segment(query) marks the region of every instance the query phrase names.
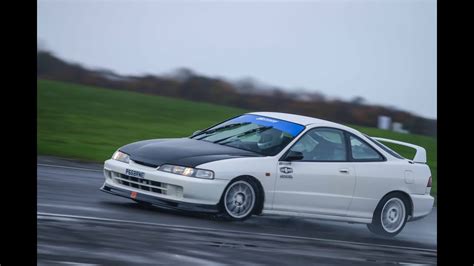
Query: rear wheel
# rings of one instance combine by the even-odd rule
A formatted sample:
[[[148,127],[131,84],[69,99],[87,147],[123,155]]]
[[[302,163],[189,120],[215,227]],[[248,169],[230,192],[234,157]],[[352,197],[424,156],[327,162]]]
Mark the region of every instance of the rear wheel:
[[[257,199],[257,193],[258,189],[254,181],[249,178],[241,178],[233,181],[225,190],[221,200],[221,209],[223,214],[225,218],[232,220],[241,221],[246,219],[251,216],[254,209],[256,205]]]
[[[367,224],[367,229],[368,227],[369,231],[375,234],[378,234],[378,232],[376,228],[373,224]]]
[[[382,199],[375,210],[373,218],[372,223],[367,225],[368,229],[373,233],[385,236],[392,237],[396,235],[401,232],[405,225],[408,217],[408,211],[407,209],[408,203],[405,197],[398,193],[394,193],[388,195]]]

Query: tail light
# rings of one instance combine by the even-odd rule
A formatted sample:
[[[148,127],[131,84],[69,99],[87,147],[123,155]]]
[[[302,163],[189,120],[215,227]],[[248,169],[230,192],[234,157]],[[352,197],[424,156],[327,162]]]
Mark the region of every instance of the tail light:
[[[430,175],[427,185],[427,187],[432,187],[432,178]]]

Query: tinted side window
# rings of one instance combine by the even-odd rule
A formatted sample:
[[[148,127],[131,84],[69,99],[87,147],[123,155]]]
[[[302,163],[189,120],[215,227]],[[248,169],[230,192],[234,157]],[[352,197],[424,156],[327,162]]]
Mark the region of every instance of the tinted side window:
[[[345,134],[341,131],[336,129],[322,128],[317,128],[309,131],[303,136],[298,141],[291,149],[293,151],[297,151],[302,153],[305,157],[300,161],[346,161],[347,157],[346,157]]]
[[[359,138],[355,137],[351,135],[350,138],[350,142],[352,153],[352,157],[354,160],[375,161],[379,161],[383,160],[383,157],[375,150],[369,145],[365,142]]]

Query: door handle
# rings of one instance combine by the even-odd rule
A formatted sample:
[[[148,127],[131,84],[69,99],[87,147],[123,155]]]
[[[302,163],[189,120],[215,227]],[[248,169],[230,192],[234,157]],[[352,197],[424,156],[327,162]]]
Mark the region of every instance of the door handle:
[[[349,170],[347,169],[340,169],[339,172],[341,173],[348,174],[349,172]]]

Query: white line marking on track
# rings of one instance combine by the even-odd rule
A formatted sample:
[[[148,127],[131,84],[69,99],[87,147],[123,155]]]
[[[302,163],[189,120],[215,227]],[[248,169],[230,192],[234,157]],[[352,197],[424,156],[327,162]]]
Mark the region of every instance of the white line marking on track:
[[[58,263],[66,265],[71,265],[86,266],[95,266],[100,264],[81,263],[79,262],[63,261],[58,261]]]
[[[110,212],[109,210],[101,208],[92,207],[88,207],[71,205],[55,204],[37,203],[37,206],[40,207],[57,208],[73,210],[89,211],[98,212]]]
[[[99,264],[82,263],[78,262],[64,261],[59,261],[47,260],[45,261],[51,262],[57,264],[68,265],[72,265],[89,266],[96,266],[96,265],[98,266]]]
[[[99,170],[95,169],[87,168],[74,167],[58,165],[44,164],[38,163],[37,166],[43,166],[48,167],[61,168],[70,169],[81,170],[88,171],[101,172],[104,170]]]
[[[397,249],[426,252],[437,253],[437,249],[429,249],[410,247],[397,246],[380,244],[373,244],[360,242],[340,240],[336,240],[320,238],[310,237],[296,236],[276,234],[267,233],[263,233],[244,231],[230,230],[209,228],[205,227],[200,227],[180,225],[173,225],[157,223],[143,222],[127,220],[116,219],[95,217],[90,216],[68,215],[62,214],[41,212],[37,212],[37,219],[60,218],[67,218],[97,221],[124,223],[141,225],[158,226],[164,227],[175,230],[184,229],[199,231],[207,230],[208,231],[232,233],[245,234],[250,234],[262,236],[270,236],[275,237],[296,239],[305,240],[310,240],[315,241],[357,245],[363,246],[387,248]]]

